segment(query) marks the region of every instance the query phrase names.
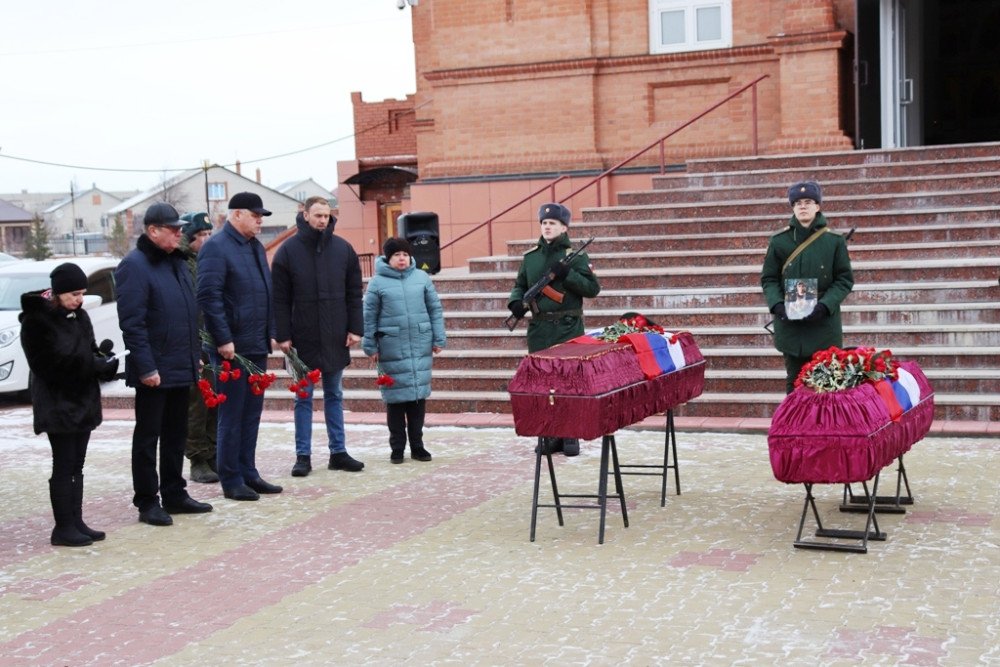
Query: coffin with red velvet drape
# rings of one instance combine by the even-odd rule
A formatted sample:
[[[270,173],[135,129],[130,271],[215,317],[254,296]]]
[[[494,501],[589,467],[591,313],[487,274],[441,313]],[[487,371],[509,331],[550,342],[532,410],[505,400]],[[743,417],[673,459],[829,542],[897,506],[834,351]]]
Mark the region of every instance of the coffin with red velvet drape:
[[[870,480],[884,467],[906,452],[929,432],[934,412],[934,393],[929,383],[916,361],[900,362],[900,380],[892,382],[883,380],[880,387],[868,382],[848,390],[818,393],[807,387],[798,388],[786,397],[773,416],[768,438],[771,465],[775,478],[786,483],[852,483]]]
[[[655,352],[623,338],[614,343],[596,341],[563,343],[528,355],[521,362],[509,386],[515,429],[518,435],[593,439],[612,434],[619,429],[678,406],[700,395],[704,385],[705,361],[691,333],[672,334],[674,363],[670,363],[665,347]],[[665,366],[674,366],[673,370],[658,374],[652,369],[658,355]]]

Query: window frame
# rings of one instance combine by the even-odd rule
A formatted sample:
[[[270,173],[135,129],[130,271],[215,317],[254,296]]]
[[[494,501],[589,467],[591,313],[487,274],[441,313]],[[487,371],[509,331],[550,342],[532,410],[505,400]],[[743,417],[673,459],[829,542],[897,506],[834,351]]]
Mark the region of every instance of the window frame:
[[[732,0],[649,0],[649,46],[651,54],[677,53],[727,48],[732,47]],[[684,11],[685,41],[681,43],[666,45],[662,43],[661,29],[662,31],[661,15],[664,11]],[[697,10],[716,7],[720,9],[721,34],[720,39],[697,41]]]
[[[209,182],[207,185],[207,197],[209,201],[228,201],[228,183],[224,181],[218,182]],[[222,197],[213,197],[213,190],[218,188],[221,188],[222,193]]]

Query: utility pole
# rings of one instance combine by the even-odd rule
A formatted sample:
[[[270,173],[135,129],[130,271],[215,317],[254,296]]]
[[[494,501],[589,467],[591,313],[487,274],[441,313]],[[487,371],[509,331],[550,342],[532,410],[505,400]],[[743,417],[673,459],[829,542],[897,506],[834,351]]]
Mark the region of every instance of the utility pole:
[[[71,202],[71,206],[72,224],[71,228],[72,252],[73,256],[77,256],[76,239],[76,230],[77,222],[75,210],[75,190],[73,181],[71,180],[70,184]]]
[[[208,159],[203,159],[204,186],[205,192],[205,202],[206,206],[205,211],[211,221],[212,218],[209,206],[209,190],[208,173],[210,162]]]

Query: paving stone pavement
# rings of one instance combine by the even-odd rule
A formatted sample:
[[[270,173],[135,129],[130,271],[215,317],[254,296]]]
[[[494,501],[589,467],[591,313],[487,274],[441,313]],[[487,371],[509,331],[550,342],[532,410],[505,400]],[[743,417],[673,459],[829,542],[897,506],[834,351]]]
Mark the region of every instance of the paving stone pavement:
[[[81,549],[49,546],[51,523],[46,489],[50,463],[47,439],[32,434],[30,408],[4,409],[0,454],[0,665],[515,665],[1000,665],[1000,493],[995,472],[1000,461],[1000,439],[928,437],[905,457],[916,502],[904,515],[879,515],[889,540],[870,543],[867,555],[793,549],[804,488],[778,483],[771,475],[764,435],[684,432],[678,435],[682,495],[670,495],[661,509],[658,478],[629,476],[624,480],[630,526],[623,528],[620,512],[609,512],[605,544],[597,545],[598,512],[567,509],[565,526],[559,527],[553,510],[540,509],[535,543],[528,540],[535,442],[505,429],[428,427],[426,440],[435,460],[391,465],[384,426],[348,425],[349,451],[367,464],[363,473],[327,471],[323,447],[314,447],[314,473],[292,479],[292,424],[263,423],[257,459],[264,478],[284,485],[285,492],[250,504],[224,500],[217,485],[188,484],[192,496],[216,505],[211,514],[176,517],[173,527],[140,525],[131,503],[130,422],[109,420],[94,433],[86,467],[85,519],[109,533],[106,541]],[[555,458],[561,491],[595,492],[600,446],[595,440],[575,459]],[[626,429],[616,437],[622,463],[655,463],[662,454],[663,435]],[[825,524],[857,529],[864,516],[837,512],[841,488],[828,485],[814,488]]]

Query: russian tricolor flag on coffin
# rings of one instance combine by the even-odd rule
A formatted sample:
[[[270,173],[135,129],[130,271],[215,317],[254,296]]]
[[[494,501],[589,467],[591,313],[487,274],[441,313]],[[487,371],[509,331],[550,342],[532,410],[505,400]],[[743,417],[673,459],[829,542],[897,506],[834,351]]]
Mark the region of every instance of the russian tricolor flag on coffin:
[[[918,384],[912,374],[902,368],[897,368],[897,379],[892,381],[892,387],[898,401],[904,412],[909,410],[920,402],[920,389]]]

